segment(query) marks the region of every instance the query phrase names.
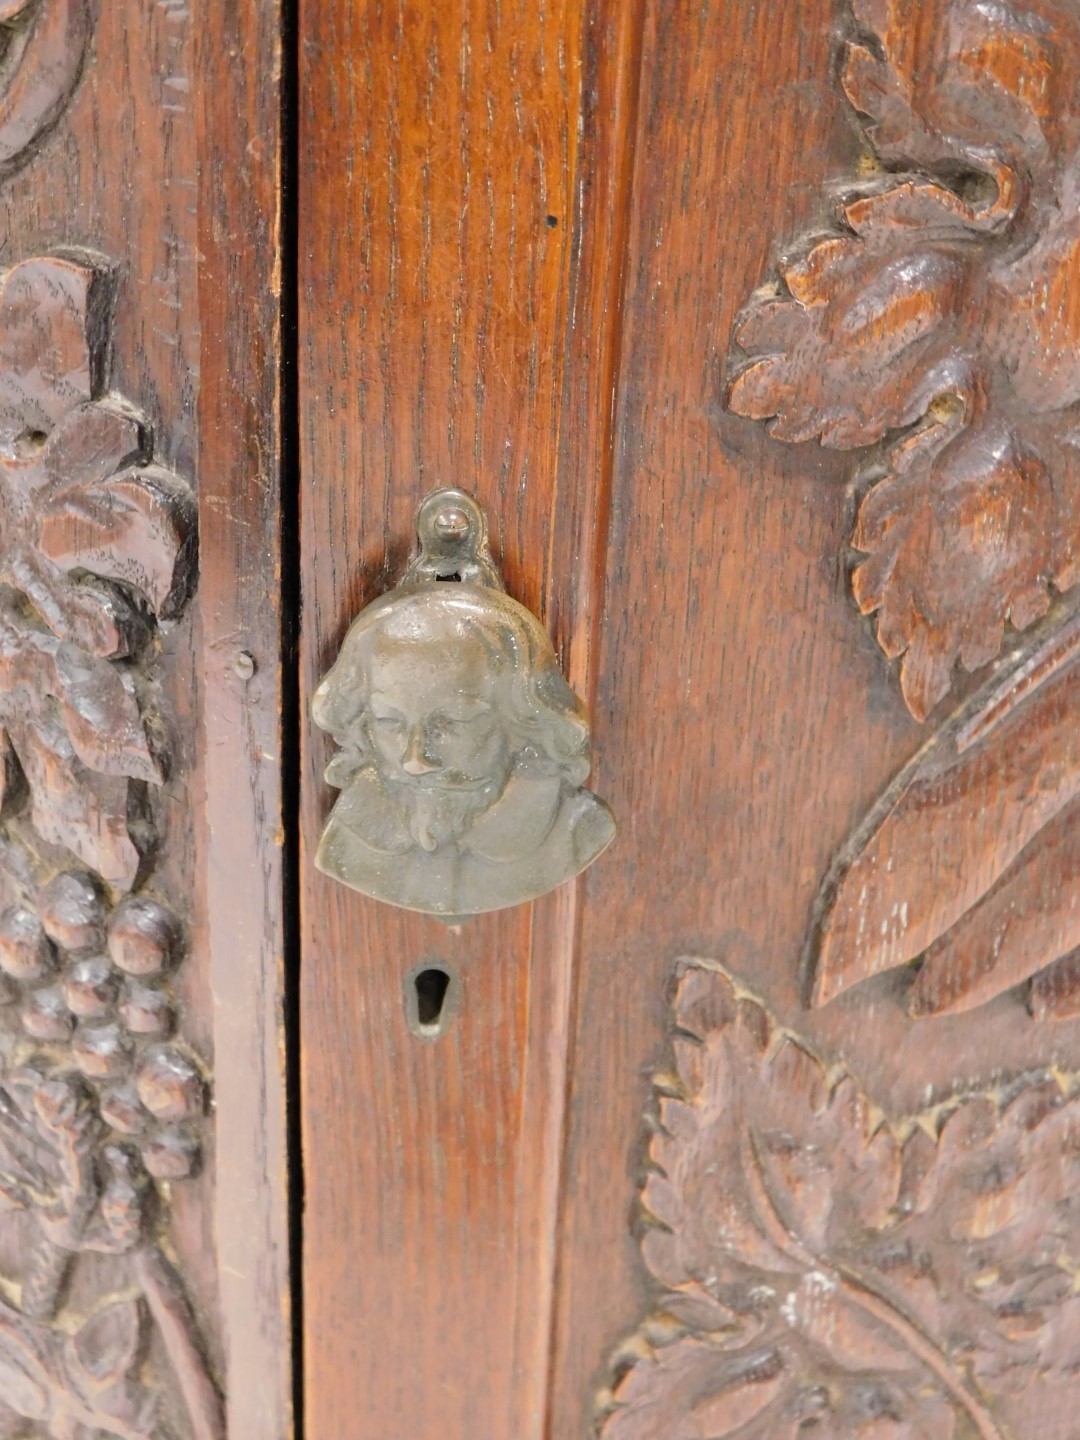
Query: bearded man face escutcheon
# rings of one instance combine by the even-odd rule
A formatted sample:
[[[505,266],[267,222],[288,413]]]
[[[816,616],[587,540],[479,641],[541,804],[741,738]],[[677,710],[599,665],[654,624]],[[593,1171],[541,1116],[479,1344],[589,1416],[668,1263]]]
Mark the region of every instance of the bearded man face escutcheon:
[[[474,501],[459,490],[441,490],[428,497],[417,516],[420,551],[396,589],[363,609],[348,631],[339,658],[314,695],[311,714],[341,747],[325,771],[328,782],[342,791],[328,819],[314,860],[319,870],[360,892],[402,907],[451,918],[507,907],[537,897],[580,872],[598,856],[615,834],[608,806],[582,787],[591,766],[587,714],[561,674],[548,634],[529,611],[505,594],[488,549],[484,516]]]

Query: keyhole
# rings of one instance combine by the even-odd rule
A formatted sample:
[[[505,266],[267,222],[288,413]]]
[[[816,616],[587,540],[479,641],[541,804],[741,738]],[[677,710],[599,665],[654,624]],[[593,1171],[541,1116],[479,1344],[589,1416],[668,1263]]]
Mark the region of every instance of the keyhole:
[[[441,966],[426,966],[414,972],[407,981],[406,997],[409,1024],[414,1033],[423,1038],[433,1038],[444,1033],[452,1013],[456,990],[456,982],[450,971]]]

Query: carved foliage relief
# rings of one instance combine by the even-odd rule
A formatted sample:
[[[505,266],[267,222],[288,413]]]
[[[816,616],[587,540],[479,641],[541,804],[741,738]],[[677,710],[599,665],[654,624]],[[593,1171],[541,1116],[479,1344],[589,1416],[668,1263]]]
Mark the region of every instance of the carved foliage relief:
[[[0,1439],[143,1440],[167,1435],[222,1440],[223,1411],[179,1277],[168,1256],[170,1188],[198,1172],[207,1086],[199,1061],[182,1039],[173,978],[185,952],[184,924],[155,885],[157,790],[169,776],[170,728],[158,695],[158,661],[167,629],[188,600],[195,578],[195,503],[187,483],[156,462],[146,419],[108,384],[113,277],[104,258],[80,251],[24,260],[0,275],[0,1213]],[[0,0],[0,179],[28,161],[61,112],[81,73],[92,28],[88,0]]]
[[[107,386],[111,276],[100,257],[77,252],[16,263],[0,280],[0,849],[7,903],[0,913],[0,1207],[15,1218],[17,1272],[0,1275],[0,1436],[47,1435],[59,1440],[163,1435],[154,1363],[166,1358],[193,1437],[210,1440],[222,1433],[221,1408],[178,1277],[167,1257],[168,1187],[198,1169],[206,1086],[199,1063],[180,1037],[171,976],[185,955],[183,925],[153,884],[156,833],[148,791],[163,784],[169,764],[168,722],[159,709],[155,670],[163,629],[182,609],[194,579],[195,510],[187,484],[154,461],[150,432],[139,412]]]
[[[920,722],[948,695],[960,667],[988,669],[981,685],[944,718],[840,849],[821,886],[804,960],[807,1005],[821,1005],[883,971],[909,966],[900,990],[917,1018],[971,1010],[1025,983],[1029,1009],[1041,1019],[1080,1013],[1080,835],[1080,607],[1068,593],[1080,574],[1080,12],[1070,0],[853,0],[855,29],[842,62],[843,87],[867,128],[868,162],[840,210],[836,232],[807,246],[743,312],[730,404],[738,413],[768,421],[776,439],[861,451],[851,563],[854,598],[899,668],[903,699]],[[599,1421],[604,1440],[996,1440],[1073,1435],[1080,1376],[1080,1076],[1048,1067],[990,1091],[969,1090],[920,1114],[896,1114],[843,1066],[820,1056],[710,961],[682,964],[674,1004],[674,1069],[658,1077],[643,1198],[643,1257],[658,1290],[654,1311],[620,1354]]]
[[[1080,1007],[1080,915],[1072,900],[1080,765],[1074,697],[1080,642],[1068,593],[1080,576],[1080,124],[1080,11],[1071,0],[854,0],[855,29],[841,65],[844,89],[864,123],[870,151],[865,172],[840,208],[838,230],[783,267],[780,281],[756,294],[735,331],[742,353],[728,396],[733,410],[769,421],[775,438],[862,451],[851,585],[860,610],[875,615],[879,645],[898,661],[904,700],[920,721],[947,695],[959,665],[975,671],[1008,650],[982,691],[950,717],[845,844],[822,888],[806,963],[807,997],[818,1005],[877,973],[923,958],[909,1001],[919,1016],[968,1009],[1036,976],[1026,999],[1037,1017],[1071,1015]]]
[[[819,896],[819,915],[808,952],[809,1001],[820,1006],[866,978],[911,961],[919,962],[908,988],[908,1006],[917,1017],[969,1011],[1030,979],[1025,999],[1039,1019],[1065,1018],[1080,1012],[1080,915],[1077,903],[1077,825],[1080,778],[1080,617],[1073,615],[991,680],[931,737],[839,853]]]
[[[731,384],[730,403],[740,414],[769,418],[776,438],[853,449],[881,443],[875,480],[862,501],[851,542],[860,555],[852,583],[861,610],[876,613],[878,639],[888,656],[902,656],[901,681],[908,706],[920,720],[948,690],[956,660],[974,670],[998,653],[1006,620],[1023,630],[1080,577],[1080,221],[1075,198],[1080,166],[1080,14],[1071,0],[933,0],[854,0],[854,18],[863,31],[847,46],[843,88],[866,122],[878,174],[840,208],[841,230],[783,269],[782,286],[752,302],[735,337],[752,358]]]
[[[675,1000],[674,1071],[656,1078],[658,1104],[643,1194],[645,1261],[660,1290],[655,1311],[624,1350],[601,1428],[604,1440],[726,1440],[998,1440],[1032,1433],[1031,1415],[1071,1417],[1080,1376],[1080,1300],[1075,1259],[1080,1250],[1080,1078],[1047,1072],[1025,1076],[1009,1090],[967,1096],[918,1116],[884,1114],[844,1069],[830,1068],[723,974],[694,962],[683,968]]]

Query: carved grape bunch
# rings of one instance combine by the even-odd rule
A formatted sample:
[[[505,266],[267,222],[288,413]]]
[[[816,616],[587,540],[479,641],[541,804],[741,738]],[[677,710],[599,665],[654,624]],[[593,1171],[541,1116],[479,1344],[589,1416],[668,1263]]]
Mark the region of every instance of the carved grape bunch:
[[[180,614],[194,583],[195,506],[188,486],[154,460],[151,429],[131,405],[108,388],[110,272],[101,258],[80,252],[22,262],[0,276],[0,862],[4,901],[0,924],[0,1204],[24,1215],[23,1273],[7,1283],[20,1308],[0,1303],[0,1435],[145,1440],[163,1435],[158,1416],[161,1393],[139,1381],[151,1317],[198,1440],[222,1440],[223,1410],[180,1282],[161,1248],[170,1184],[197,1173],[207,1088],[200,1064],[181,1039],[173,976],[184,955],[183,927],[173,911],[150,892],[158,838],[151,792],[167,778],[167,728],[156,708],[156,665],[166,627]],[[68,1281],[84,1256],[113,1256],[107,1282],[142,1298],[103,1303],[95,1314],[72,1317],[64,1305]]]
[[[159,808],[151,793],[168,778],[167,726],[157,708],[157,664],[169,624],[180,615],[195,580],[195,503],[187,484],[155,461],[150,425],[109,383],[111,273],[102,257],[79,251],[22,261],[0,275],[0,928],[0,1207],[22,1214],[4,1255],[23,1254],[22,1274],[4,1279],[0,1308],[0,1440],[47,1436],[55,1440],[162,1440],[167,1432],[224,1440],[224,1412],[180,1279],[162,1249],[170,1183],[196,1173],[207,1087],[197,1060],[177,1036],[181,1020],[171,978],[183,957],[183,929],[176,915],[151,893]],[[78,84],[93,20],[90,0],[0,0],[0,179],[30,160]],[[65,1306],[66,1280],[88,1254],[113,1258],[82,1275],[76,1315]],[[147,1363],[151,1332],[174,1373],[173,1402],[164,1402],[157,1360]]]
[[[135,1144],[150,1175],[174,1181],[194,1173],[200,1148],[191,1127],[204,1111],[205,1086],[197,1065],[183,1047],[170,1041],[176,1025],[176,1003],[169,978],[182,954],[181,926],[169,909],[146,896],[128,897],[109,912],[96,885],[84,874],[62,872],[44,888],[35,907],[15,906],[0,914],[0,969],[5,985],[0,998],[15,1013],[20,1030],[31,1040],[50,1044],[60,1059],[74,1066],[95,1090],[99,1112],[111,1130]]]
[[[129,818],[132,783],[160,785],[166,769],[161,724],[140,697],[138,659],[149,649],[157,619],[167,620],[180,609],[193,583],[194,505],[189,489],[175,476],[153,463],[150,430],[134,410],[107,389],[109,282],[107,266],[94,256],[82,255],[27,261],[10,269],[0,284],[0,675],[0,749],[7,734],[5,811],[25,813],[39,841],[69,851],[116,890],[131,888],[151,837]]]

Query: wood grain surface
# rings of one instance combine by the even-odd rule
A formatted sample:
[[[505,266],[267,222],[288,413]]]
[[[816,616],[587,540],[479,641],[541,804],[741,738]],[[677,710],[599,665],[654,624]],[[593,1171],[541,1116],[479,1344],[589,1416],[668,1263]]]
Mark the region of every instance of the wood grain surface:
[[[284,667],[294,663],[287,649],[295,591],[283,581],[286,563],[295,566],[295,545],[285,531],[283,515],[292,512],[297,475],[285,467],[284,367],[291,363],[283,331],[284,15],[278,0],[219,5],[208,0],[190,18],[197,38],[195,94],[200,163],[196,196],[201,370],[197,412],[199,439],[206,838],[206,916],[215,1050],[216,1134],[219,1174],[213,1218],[224,1341],[229,1435],[275,1438],[293,1434],[292,1278],[289,1211],[291,1184],[286,1135],[285,976],[286,917],[283,790],[295,737],[295,717],[286,716]]]
[[[324,4],[301,6],[300,329],[304,560],[303,693],[310,695],[358,608],[401,574],[417,501],[439,483],[472,490],[488,508],[494,548],[512,594],[547,618],[574,684],[586,692],[596,613],[589,608],[604,535],[622,212],[634,77],[635,14],[590,19],[573,3],[500,9],[469,3],[392,12],[378,5]],[[304,903],[303,1036],[307,1426],[333,1434],[355,1429],[359,1397],[371,1421],[410,1435],[438,1423],[453,1433],[542,1435],[545,1421],[572,959],[578,918],[574,887],[534,905],[451,929],[370,904],[313,872],[309,861],[332,796],[320,778],[329,747],[308,731],[303,772]],[[427,959],[449,964],[461,981],[457,1016],[437,1043],[409,1032],[404,989],[409,973]],[[603,143],[582,154],[578,119],[584,102],[612,118]],[[358,1125],[331,1122],[345,1091],[362,1107]]]
[[[1038,1036],[1016,994],[983,1006],[974,1026],[960,1018],[908,1020],[893,987],[844,997],[807,1017],[802,1010],[799,961],[812,913],[812,895],[845,837],[919,742],[890,675],[872,664],[872,636],[852,614],[844,557],[856,470],[811,443],[777,447],[724,411],[716,373],[742,299],[774,271],[776,247],[831,227],[834,205],[827,181],[859,171],[866,142],[831,77],[847,15],[810,5],[785,11],[783,24],[750,6],[716,7],[690,44],[672,45],[670,37],[702,22],[700,10],[668,10],[645,52],[641,114],[661,117],[634,178],[636,228],[631,270],[641,281],[627,296],[616,479],[597,722],[605,754],[636,757],[611,772],[615,813],[634,817],[633,841],[623,840],[620,869],[590,881],[582,941],[582,987],[570,1114],[565,1280],[558,1297],[565,1348],[555,1354],[560,1401],[552,1434],[581,1433],[600,1333],[614,1342],[635,1284],[625,1188],[637,1158],[624,1150],[624,1186],[614,1184],[610,1137],[633,1126],[662,1021],[658,1006],[678,951],[715,957],[823,1053],[851,1065],[881,1102],[903,1114],[975,1084],[993,1084],[1041,1065],[1075,1063],[1077,1032],[1063,1023]],[[662,527],[678,556],[664,567],[630,564]],[[668,725],[649,725],[650,759],[639,759],[646,713],[664,695],[681,698]],[[699,143],[687,145],[687,112],[702,126]],[[937,854],[938,876],[948,875],[953,856],[945,846]],[[686,151],[702,158],[671,178]]]

